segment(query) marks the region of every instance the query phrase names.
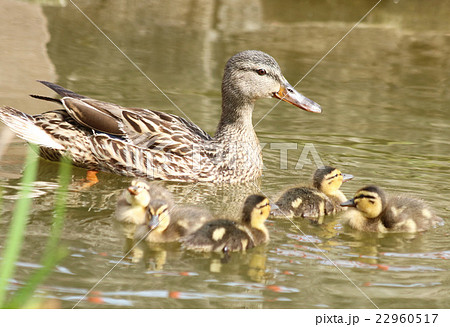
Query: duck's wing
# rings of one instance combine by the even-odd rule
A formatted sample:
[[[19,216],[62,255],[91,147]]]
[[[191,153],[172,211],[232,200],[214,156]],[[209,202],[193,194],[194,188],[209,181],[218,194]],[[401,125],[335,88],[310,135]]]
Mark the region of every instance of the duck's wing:
[[[184,248],[195,251],[202,252],[207,252],[211,251],[218,252],[238,251],[245,250],[254,246],[253,241],[247,231],[243,231],[235,222],[227,220],[220,219],[208,222],[195,232],[181,239]]]
[[[152,146],[161,148],[170,144],[176,149],[175,143],[181,145],[185,144],[198,143],[203,141],[212,139],[210,135],[191,122],[178,116],[161,112],[146,109],[136,108],[127,108],[115,104],[88,98],[66,89],[51,82],[39,81],[53,90],[63,98],[59,100],[72,118],[81,125],[96,131],[120,137],[133,144],[143,147],[148,147]],[[43,97],[37,97],[41,99],[54,101],[54,99]]]
[[[296,187],[298,188],[293,188],[286,191],[275,204],[280,208],[274,213],[277,214],[282,212],[291,214],[289,216],[301,217],[310,219],[319,217],[332,212],[332,203],[325,195],[313,188],[307,187]]]
[[[92,136],[92,152],[99,163],[100,169],[113,172],[121,175],[142,177],[157,180],[167,180],[191,182],[196,182],[200,181],[205,182],[215,180],[214,174],[210,174],[209,170],[214,167],[211,163],[205,161],[210,160],[204,153],[202,146],[197,149],[185,147],[174,149],[173,145],[167,145],[172,150],[168,151],[158,148],[150,149],[137,146],[105,134],[100,134]],[[184,154],[178,154],[177,152],[184,153],[183,150],[190,150]]]

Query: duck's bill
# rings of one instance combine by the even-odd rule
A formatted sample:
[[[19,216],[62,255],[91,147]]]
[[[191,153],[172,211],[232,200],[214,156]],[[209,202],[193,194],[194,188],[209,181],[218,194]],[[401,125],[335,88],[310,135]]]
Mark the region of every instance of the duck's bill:
[[[354,199],[351,199],[347,201],[340,204],[340,206],[347,207],[354,207],[356,206],[356,202],[355,204]]]
[[[151,218],[148,224],[149,228],[152,230],[156,228],[158,226],[159,222],[159,215],[151,215]]]
[[[346,182],[354,178],[354,176],[350,174],[342,174],[343,180],[343,182]]]
[[[129,186],[128,188],[128,192],[132,195],[136,195],[138,194],[138,190],[137,187],[133,186]]]
[[[307,111],[317,113],[321,113],[321,109],[320,105],[309,99],[298,92],[287,82],[284,83],[286,84],[282,84],[279,91],[274,93],[273,96],[283,101],[287,102]]]

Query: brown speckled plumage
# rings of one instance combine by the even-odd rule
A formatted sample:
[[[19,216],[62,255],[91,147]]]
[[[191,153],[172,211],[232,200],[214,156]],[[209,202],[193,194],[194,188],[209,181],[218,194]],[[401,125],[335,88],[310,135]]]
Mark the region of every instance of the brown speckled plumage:
[[[64,109],[33,116],[28,115],[9,107],[0,108],[0,119],[21,137],[30,142],[40,145],[42,156],[53,161],[67,152],[73,160],[74,164],[87,169],[107,171],[123,175],[175,181],[230,182],[243,182],[256,179],[261,175],[262,160],[259,142],[252,125],[252,114],[255,101],[261,98],[276,97],[307,111],[320,112],[320,106],[309,100],[293,89],[283,76],[277,62],[270,56],[260,51],[248,50],[234,55],[226,64],[222,86],[222,114],[215,136],[212,137],[190,121],[174,115],[146,109],[128,108],[82,96],[50,82],[41,82],[62,96],[61,100],[35,96],[40,99],[60,102]]]

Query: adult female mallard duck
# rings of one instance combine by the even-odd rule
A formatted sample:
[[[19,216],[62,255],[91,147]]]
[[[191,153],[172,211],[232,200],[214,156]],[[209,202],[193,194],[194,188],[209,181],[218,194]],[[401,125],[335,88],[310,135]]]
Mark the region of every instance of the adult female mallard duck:
[[[352,179],[352,175],[341,173],[338,169],[328,166],[324,166],[316,170],[313,176],[311,186],[303,186],[287,189],[274,204],[278,207],[272,211],[273,216],[290,217],[317,218],[321,216],[331,214],[336,212],[342,210],[340,204],[347,200],[345,196],[340,189],[342,183]]]
[[[221,252],[244,251],[266,242],[269,240],[269,234],[267,229],[264,224],[270,212],[269,200],[265,197],[260,195],[250,195],[245,201],[243,208],[241,222],[224,219],[213,220],[208,222],[195,232],[182,239],[183,247],[192,250],[200,252]]]
[[[222,85],[222,114],[215,136],[212,137],[188,120],[177,116],[147,109],[127,108],[82,96],[50,82],[41,82],[62,96],[61,100],[38,96],[33,97],[62,103],[64,109],[31,116],[10,107],[0,107],[0,120],[10,127],[18,136],[28,141],[40,145],[42,157],[52,160],[58,160],[61,155],[68,154],[75,165],[92,170],[102,170],[124,175],[178,181],[241,182],[252,180],[260,176],[263,165],[259,143],[252,124],[252,113],[256,99],[274,97],[311,112],[321,112],[320,106],[299,93],[290,85],[282,74],[279,65],[271,56],[260,51],[248,50],[234,55],[226,64]]]
[[[402,195],[397,195],[387,196],[383,190],[376,186],[366,186],[356,192],[354,198],[340,205],[354,208],[343,213],[341,218],[342,222],[357,230],[372,232],[409,232],[413,233],[427,230],[431,227],[443,222],[442,218],[438,217],[423,201]]]

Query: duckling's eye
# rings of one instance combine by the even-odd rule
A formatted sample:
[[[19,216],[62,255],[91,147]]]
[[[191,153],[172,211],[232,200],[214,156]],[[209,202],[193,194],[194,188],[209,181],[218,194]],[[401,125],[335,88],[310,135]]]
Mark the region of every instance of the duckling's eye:
[[[369,200],[369,201],[371,204],[375,204],[375,201],[373,200]]]
[[[262,204],[258,206],[257,205],[257,209],[261,209],[270,205],[270,203],[266,203]]]
[[[262,76],[267,74],[266,70],[264,69],[258,69],[255,71],[259,74],[258,75]]]

